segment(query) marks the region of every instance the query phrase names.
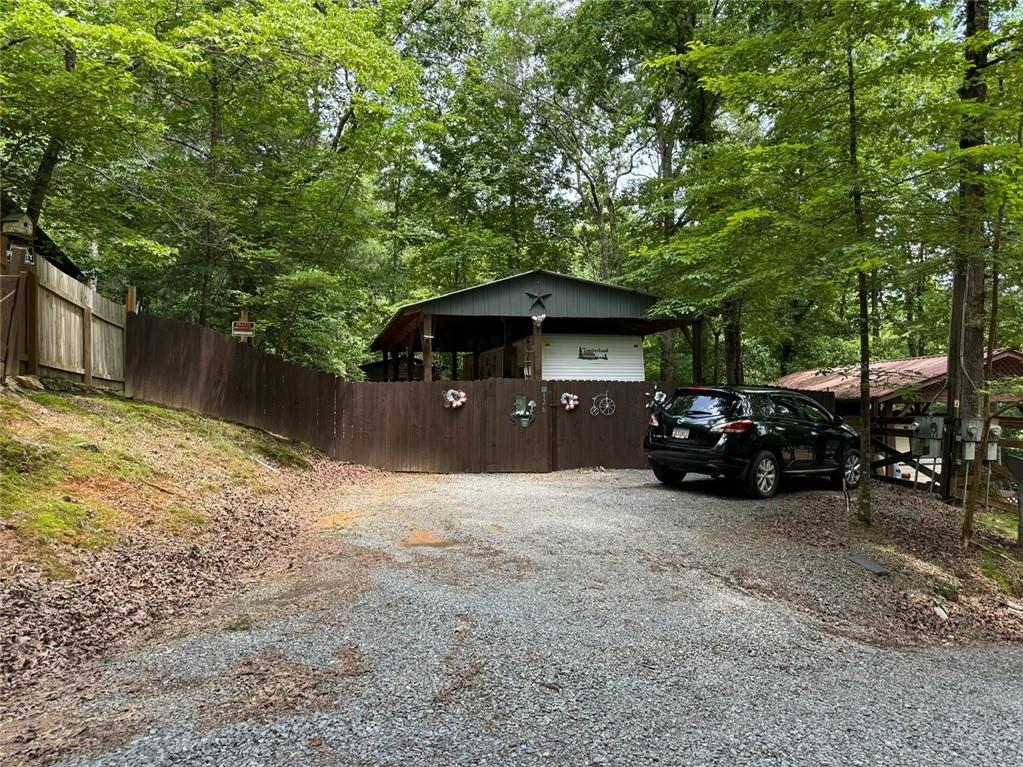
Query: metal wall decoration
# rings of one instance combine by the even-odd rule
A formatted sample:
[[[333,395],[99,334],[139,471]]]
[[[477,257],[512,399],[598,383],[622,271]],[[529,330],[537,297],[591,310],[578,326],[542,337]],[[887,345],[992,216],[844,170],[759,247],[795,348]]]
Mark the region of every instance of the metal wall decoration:
[[[578,395],[569,392],[565,392],[561,395],[560,402],[565,411],[571,411],[578,407],[580,401]]]
[[[528,399],[523,395],[516,395],[511,419],[524,429],[529,426],[534,422],[537,406],[536,400]]]
[[[615,401],[609,397],[609,391],[607,391],[592,398],[593,402],[590,411],[592,416],[602,415],[607,416],[611,416],[615,411]]]
[[[443,394],[445,408],[458,408],[464,405],[467,400],[467,395],[464,390],[448,389]]]

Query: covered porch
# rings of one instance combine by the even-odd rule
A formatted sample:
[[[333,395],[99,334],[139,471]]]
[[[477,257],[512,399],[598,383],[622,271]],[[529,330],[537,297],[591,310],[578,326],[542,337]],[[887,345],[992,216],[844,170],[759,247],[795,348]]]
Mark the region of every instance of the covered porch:
[[[655,295],[544,271],[534,271],[402,307],[392,317],[370,347],[382,358],[362,366],[370,381],[480,380],[490,378],[545,379],[544,352],[553,353],[550,342],[557,337],[561,351],[567,343],[578,345],[578,359],[608,363],[608,354],[621,358],[614,345],[638,339],[640,356],[643,336],[681,327],[698,347],[703,336],[697,318],[648,318],[649,309],[658,301]],[[698,361],[694,366],[694,381],[703,377]],[[694,354],[694,360],[702,360],[702,354]]]

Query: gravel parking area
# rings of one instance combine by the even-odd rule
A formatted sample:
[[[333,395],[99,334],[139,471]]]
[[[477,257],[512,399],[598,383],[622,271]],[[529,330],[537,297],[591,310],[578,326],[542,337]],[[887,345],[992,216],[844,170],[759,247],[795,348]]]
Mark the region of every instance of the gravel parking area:
[[[257,585],[176,634],[107,661],[101,679],[59,699],[31,725],[40,744],[55,722],[73,732],[59,763],[63,765],[589,765],[1006,765],[1023,763],[1023,645],[1007,643],[956,643],[909,648],[854,639],[877,580],[832,548],[802,549],[766,538],[753,554],[758,519],[780,505],[801,506],[824,494],[810,489],[758,504],[698,484],[681,491],[667,490],[642,471],[580,472],[546,475],[394,476],[344,492],[340,507],[320,521],[324,545],[284,577]],[[31,758],[30,739],[20,753]]]

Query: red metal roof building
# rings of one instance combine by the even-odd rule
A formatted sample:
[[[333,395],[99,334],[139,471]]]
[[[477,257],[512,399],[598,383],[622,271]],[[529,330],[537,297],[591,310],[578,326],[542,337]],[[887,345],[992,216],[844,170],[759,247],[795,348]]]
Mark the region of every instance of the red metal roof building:
[[[908,401],[913,402],[934,402],[943,400],[947,369],[946,355],[929,356],[880,361],[870,364],[871,398],[876,402]],[[838,401],[858,400],[859,396],[859,365],[850,365],[832,369],[807,370],[789,374],[776,381],[776,385],[788,388],[812,391],[831,391]],[[992,366],[994,378],[1023,375],[1023,352],[1012,349],[999,349],[994,352]]]

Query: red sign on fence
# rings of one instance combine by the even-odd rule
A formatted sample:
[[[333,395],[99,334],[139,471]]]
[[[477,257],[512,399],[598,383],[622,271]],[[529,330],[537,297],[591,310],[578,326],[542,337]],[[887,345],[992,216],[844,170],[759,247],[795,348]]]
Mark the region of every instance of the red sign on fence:
[[[252,337],[254,334],[254,322],[250,321],[245,321],[237,320],[232,322],[232,329],[231,333],[233,336],[248,337]]]

